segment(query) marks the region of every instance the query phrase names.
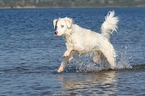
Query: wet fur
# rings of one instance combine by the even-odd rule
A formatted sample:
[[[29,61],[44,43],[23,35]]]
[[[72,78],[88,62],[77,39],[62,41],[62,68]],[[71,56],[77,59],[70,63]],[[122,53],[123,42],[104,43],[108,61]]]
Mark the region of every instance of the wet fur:
[[[63,56],[65,57],[64,61],[62,61],[62,62],[58,70],[57,69],[58,73],[59,73],[63,71],[67,63],[72,60],[75,53],[77,53],[80,55],[89,53],[93,53],[93,60],[95,63],[99,63],[103,60],[108,62],[110,64],[110,68],[114,69],[116,66],[116,54],[115,50],[113,46],[110,42],[109,37],[110,39],[110,34],[112,34],[114,30],[115,32],[117,28],[118,18],[114,16],[115,14],[115,12],[114,11],[110,11],[105,18],[105,20],[102,25],[101,28],[101,34],[94,32],[88,29],[83,28],[75,24],[73,24],[73,20],[70,18],[66,18],[68,17],[56,19],[53,21],[54,27],[55,28],[57,29],[55,33],[57,37],[58,36],[63,36],[66,42],[66,45],[67,49],[64,54]]]

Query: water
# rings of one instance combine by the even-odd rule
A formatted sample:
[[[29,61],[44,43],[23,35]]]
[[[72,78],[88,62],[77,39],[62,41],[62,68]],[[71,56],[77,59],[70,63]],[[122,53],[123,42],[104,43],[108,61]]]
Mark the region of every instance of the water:
[[[139,95],[137,96],[145,95],[145,21],[145,8],[96,8],[94,9],[0,9],[0,96],[45,96],[60,95],[64,96],[68,95],[75,96],[99,96],[114,95],[112,96],[121,95]],[[114,33],[111,37],[111,41],[115,48],[118,54],[117,61],[117,69],[113,70],[105,69],[103,65],[96,64],[92,62],[90,55],[79,57],[70,62],[64,72],[59,75],[56,71],[60,64],[63,59],[62,55],[66,49],[64,39],[61,37],[55,37],[54,32],[52,21],[57,18],[66,16],[73,18],[74,22],[82,27],[90,29],[94,31],[99,32],[102,21],[109,10],[115,10],[116,14],[120,19],[118,32]]]

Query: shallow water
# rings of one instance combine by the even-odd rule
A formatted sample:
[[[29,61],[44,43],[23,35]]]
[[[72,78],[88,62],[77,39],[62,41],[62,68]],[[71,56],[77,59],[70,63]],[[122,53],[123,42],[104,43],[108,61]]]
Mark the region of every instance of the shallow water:
[[[94,8],[90,9],[0,9],[0,74],[0,96],[35,96],[70,95],[76,95],[85,96],[89,95],[93,96],[116,95],[145,95],[145,27],[145,8]],[[115,48],[118,54],[117,61],[117,68],[114,70],[104,69],[103,65],[93,63],[91,59],[91,55],[85,55],[80,57],[76,56],[76,57],[73,61],[69,63],[67,67],[63,73],[59,74],[56,71],[60,64],[63,59],[62,55],[66,49],[64,39],[61,37],[55,37],[52,23],[53,19],[66,16],[73,18],[74,22],[82,27],[90,29],[94,31],[99,32],[102,23],[106,14],[111,10],[115,10],[116,14],[120,20],[118,26],[118,32],[114,33],[111,37],[111,41]]]

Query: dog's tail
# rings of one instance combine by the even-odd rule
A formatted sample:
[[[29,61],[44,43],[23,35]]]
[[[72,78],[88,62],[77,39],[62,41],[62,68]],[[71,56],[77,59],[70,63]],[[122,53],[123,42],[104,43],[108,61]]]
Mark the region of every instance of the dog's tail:
[[[110,38],[110,34],[114,33],[112,32],[115,31],[117,32],[117,27],[118,29],[117,24],[119,20],[118,17],[114,17],[115,13],[114,11],[109,11],[106,17],[105,16],[105,21],[103,23],[101,27],[101,32],[103,36],[109,39]]]

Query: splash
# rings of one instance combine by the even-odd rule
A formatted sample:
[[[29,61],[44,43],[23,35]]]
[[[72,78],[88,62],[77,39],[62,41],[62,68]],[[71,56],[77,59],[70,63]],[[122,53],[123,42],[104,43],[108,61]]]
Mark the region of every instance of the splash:
[[[76,71],[74,72],[98,72],[102,70],[107,70],[108,68],[108,71],[110,67],[108,63],[107,65],[103,60],[102,62],[98,64],[99,63],[94,63],[92,60],[92,54],[88,55],[84,55],[80,57],[75,58],[71,63],[70,61],[69,67],[71,70],[73,66],[74,69],[72,69]],[[130,61],[131,57],[129,55],[128,57],[127,51],[127,47],[125,47],[125,50],[121,52],[118,52],[117,60],[117,64],[115,65],[117,65],[115,69],[117,70],[120,69],[131,69],[132,67],[130,63]]]
[[[130,61],[132,57],[130,56],[128,56],[127,51],[128,47],[127,49],[127,46],[125,46],[125,50],[123,52],[119,52],[117,58],[118,60],[117,67],[115,68],[119,69],[132,68],[131,63],[130,65]]]
[[[104,63],[106,62],[101,62],[100,64],[96,63],[95,64],[92,60],[92,55],[91,54],[89,55],[84,55],[80,57],[75,58],[71,63],[70,61],[69,67],[69,69],[70,67],[73,71],[74,69],[72,69],[72,67],[76,68],[75,69],[75,71],[76,72],[97,72],[103,69],[106,69],[110,67],[106,64]]]

